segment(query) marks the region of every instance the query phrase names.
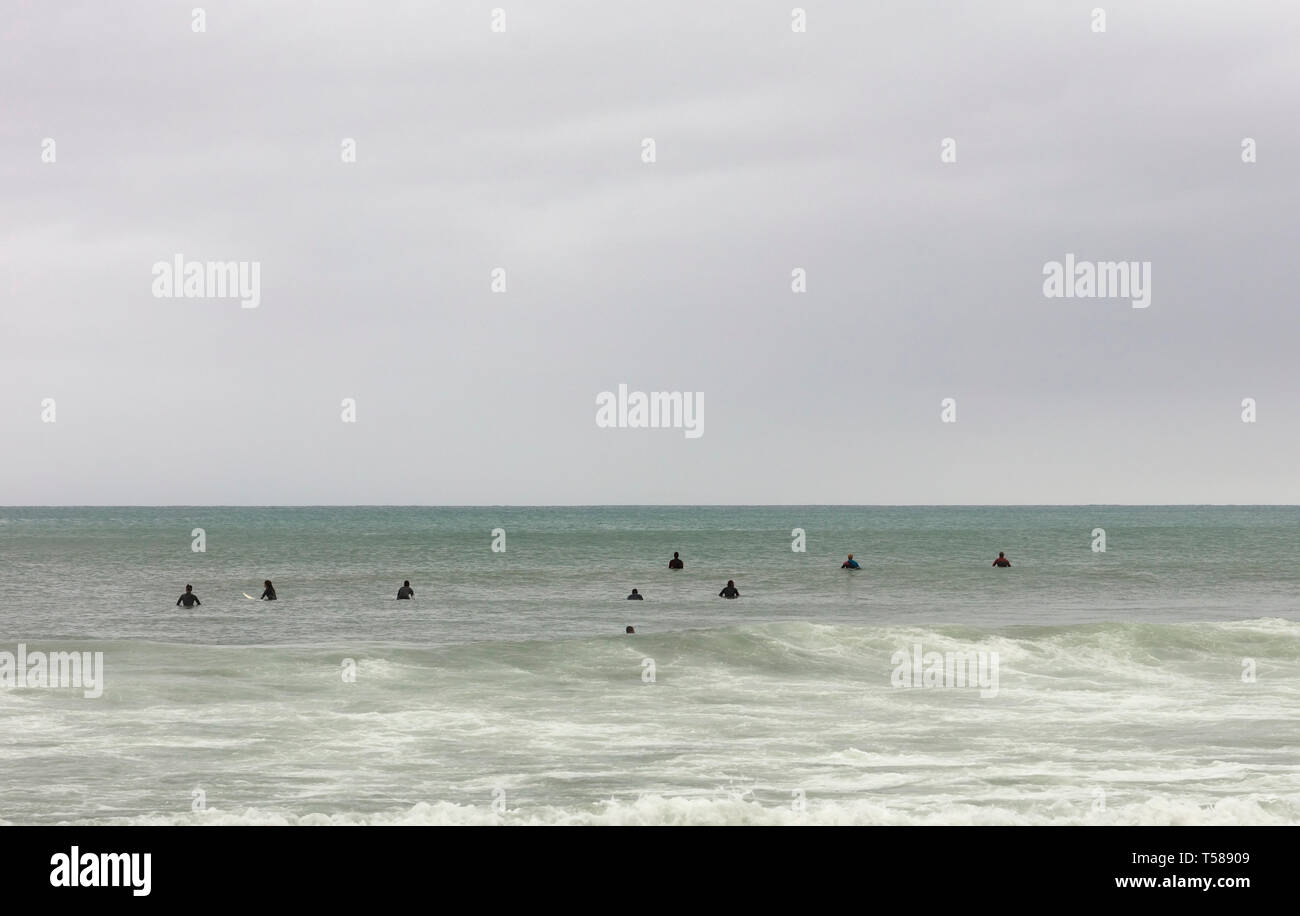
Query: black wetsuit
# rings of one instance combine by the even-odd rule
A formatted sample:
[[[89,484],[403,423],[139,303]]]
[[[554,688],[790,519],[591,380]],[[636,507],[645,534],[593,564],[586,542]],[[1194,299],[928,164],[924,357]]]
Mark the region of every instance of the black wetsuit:
[[[1011,562],[1004,557],[1000,557],[994,561],[992,565],[995,567],[999,567],[1003,568],[1011,566]]]
[[[739,598],[740,594],[738,589],[733,586],[727,586],[719,594],[719,596],[729,599]]]
[[[675,559],[670,560],[668,566],[669,569],[683,569],[684,565],[683,561],[678,558],[673,558]]]
[[[397,599],[401,600],[413,598],[414,593],[414,589],[408,586],[402,586],[397,593]]]
[[[179,597],[176,603],[178,606],[183,604],[185,608],[189,608],[195,605],[201,605],[197,595],[191,592],[186,592]]]
[[[276,593],[272,587],[267,587],[260,597],[264,600],[277,600]]]
[[[627,596],[627,600],[643,600],[643,596],[638,593],[634,593]]]

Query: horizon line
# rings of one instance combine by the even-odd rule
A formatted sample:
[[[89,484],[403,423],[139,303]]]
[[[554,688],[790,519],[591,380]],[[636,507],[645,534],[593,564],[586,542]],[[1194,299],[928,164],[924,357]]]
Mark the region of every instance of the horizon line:
[[[365,503],[283,503],[279,504],[235,503],[197,503],[155,504],[79,503],[75,504],[54,504],[0,505],[0,509],[167,509],[186,508],[321,509],[471,509],[475,508],[538,509],[660,508],[691,509],[734,508],[992,508],[1300,508],[1298,503],[696,503],[445,503],[425,504]]]

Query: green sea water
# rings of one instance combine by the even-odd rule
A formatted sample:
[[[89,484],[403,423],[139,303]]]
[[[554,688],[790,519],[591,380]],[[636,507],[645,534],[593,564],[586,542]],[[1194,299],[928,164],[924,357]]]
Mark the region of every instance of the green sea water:
[[[103,652],[102,697],[67,688],[0,687],[5,783],[0,786],[0,819],[10,822],[815,823],[1293,823],[1300,819],[1300,624],[1296,623],[1300,509],[1288,507],[1100,507],[0,508],[0,650]],[[998,691],[897,685],[897,652],[997,652]],[[188,582],[204,603],[191,611],[173,605]],[[271,578],[281,600],[250,601]],[[741,600],[716,597],[728,578],[737,581]],[[415,601],[393,600],[405,578],[417,589]],[[854,573],[838,568],[849,551],[864,565]],[[1003,571],[989,565],[1001,549],[1015,565]],[[666,569],[673,550],[687,562],[681,573]],[[634,586],[647,600],[624,600]]]

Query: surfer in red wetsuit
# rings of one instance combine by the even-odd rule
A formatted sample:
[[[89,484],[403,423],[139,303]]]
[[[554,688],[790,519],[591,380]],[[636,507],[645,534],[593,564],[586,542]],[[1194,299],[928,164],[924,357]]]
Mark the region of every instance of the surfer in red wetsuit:
[[[995,567],[1009,567],[1013,564],[1005,557],[1003,552],[999,552],[998,558],[993,561],[992,566]]]

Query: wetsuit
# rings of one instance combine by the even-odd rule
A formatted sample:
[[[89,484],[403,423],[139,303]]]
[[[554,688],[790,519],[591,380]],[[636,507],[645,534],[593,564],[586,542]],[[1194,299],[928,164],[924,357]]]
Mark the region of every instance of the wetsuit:
[[[176,603],[178,606],[183,604],[186,609],[196,605],[201,605],[197,595],[192,592],[186,592],[179,597]]]
[[[277,600],[276,593],[272,587],[267,587],[260,597],[264,600]]]
[[[634,593],[627,596],[627,600],[643,600],[643,596],[638,593]]]
[[[1011,567],[1011,562],[1004,557],[1000,557],[994,561],[992,565],[995,567]]]
[[[413,588],[406,586],[402,586],[397,593],[397,599],[411,599],[414,594]]]
[[[684,564],[682,560],[678,558],[674,558],[669,561],[668,568],[671,569],[684,569]]]
[[[854,569],[860,569],[860,565],[854,560],[847,560],[842,564],[841,568]]]
[[[719,596],[729,599],[739,598],[740,594],[738,589],[733,586],[726,586],[719,594]]]

